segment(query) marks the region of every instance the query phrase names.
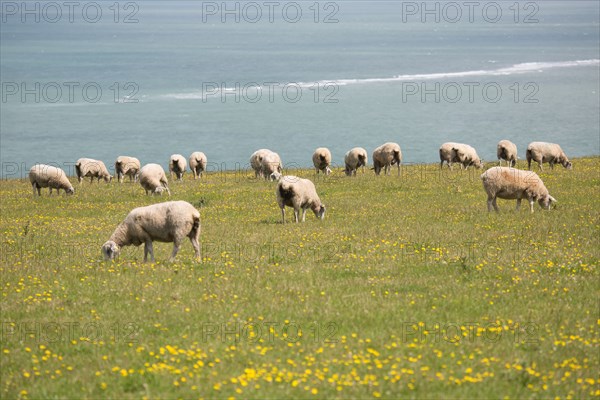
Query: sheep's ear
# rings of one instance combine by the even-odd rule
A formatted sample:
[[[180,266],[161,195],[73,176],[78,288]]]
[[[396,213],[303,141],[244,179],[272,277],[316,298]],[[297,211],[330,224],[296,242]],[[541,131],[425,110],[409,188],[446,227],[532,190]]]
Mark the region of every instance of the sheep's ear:
[[[554,203],[558,203],[558,201],[554,198],[551,196],[549,196],[550,201]]]

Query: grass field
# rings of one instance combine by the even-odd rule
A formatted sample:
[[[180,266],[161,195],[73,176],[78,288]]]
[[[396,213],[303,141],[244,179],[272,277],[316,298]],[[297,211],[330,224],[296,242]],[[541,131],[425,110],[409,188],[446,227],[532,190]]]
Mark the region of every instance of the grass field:
[[[185,242],[175,263],[166,263],[173,245],[155,243],[156,263],[143,263],[143,247],[126,247],[115,263],[101,261],[100,247],[133,207],[169,200],[164,197],[146,197],[138,184],[76,184],[76,195],[34,198],[27,180],[0,181],[2,249],[0,270],[2,323],[0,397],[5,398],[474,398],[599,398],[600,344],[599,273],[600,157],[575,159],[571,172],[559,167],[539,173],[558,204],[555,210],[529,212],[526,202],[517,214],[514,201],[498,201],[501,213],[487,213],[485,194],[479,176],[481,171],[440,170],[437,165],[404,165],[402,175],[374,177],[372,171],[348,179],[338,169],[327,179],[308,170],[291,172],[312,178],[328,211],[323,222],[308,212],[306,224],[280,224],[281,215],[275,200],[275,183],[255,180],[247,171],[208,174],[202,181],[193,181],[188,172],[183,183],[171,182],[172,198],[190,201],[201,210],[203,263],[194,263],[191,243]]]

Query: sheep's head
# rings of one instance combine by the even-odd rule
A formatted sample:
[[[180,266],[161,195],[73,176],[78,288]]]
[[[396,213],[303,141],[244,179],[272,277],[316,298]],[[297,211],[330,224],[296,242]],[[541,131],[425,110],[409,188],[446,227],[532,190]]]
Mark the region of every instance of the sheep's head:
[[[332,171],[331,170],[329,167],[326,167],[325,172],[326,175],[330,175]]]
[[[105,260],[111,260],[115,259],[118,255],[120,250],[119,246],[113,241],[108,240],[102,247],[102,253]]]
[[[71,186],[72,187],[67,188],[65,191],[67,195],[73,195],[75,193],[75,189]]]
[[[479,169],[483,168],[484,167],[484,163],[483,160],[479,159],[480,160],[476,160],[475,165],[476,168]]]
[[[573,169],[572,168],[572,163],[569,161],[565,159],[562,163],[563,167],[564,167],[569,170]]]
[[[113,178],[113,176],[111,175],[108,175],[104,176],[104,178],[105,182],[110,183]]]
[[[272,181],[279,181],[281,179],[282,175],[281,173],[276,171],[270,174],[269,179]]]
[[[552,197],[552,196],[548,194],[547,196],[544,196],[538,199],[538,203],[542,209],[549,210],[551,207],[551,205],[557,203],[557,200]]]
[[[326,211],[325,205],[321,204],[320,207],[316,208],[314,211],[315,215],[318,219],[323,220],[325,215],[325,211]]]

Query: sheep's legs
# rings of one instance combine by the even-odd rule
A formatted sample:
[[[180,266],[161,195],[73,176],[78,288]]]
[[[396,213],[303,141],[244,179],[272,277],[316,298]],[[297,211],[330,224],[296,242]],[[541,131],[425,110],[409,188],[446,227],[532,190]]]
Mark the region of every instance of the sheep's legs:
[[[190,240],[194,249],[195,253],[195,257],[196,259],[201,260],[200,246],[197,237],[191,237]]]
[[[521,204],[522,199],[518,198],[517,201],[516,207],[516,211],[519,211]]]
[[[174,262],[175,260],[176,254],[178,253],[180,245],[180,241],[176,241],[178,240],[174,241],[174,245],[172,253],[170,259],[169,257],[169,262]]]
[[[306,210],[304,207],[302,210],[302,222],[305,222]]]
[[[530,206],[530,212],[533,213],[534,213],[534,200],[532,199],[529,200]]]
[[[299,211],[298,209],[294,209],[295,222],[298,223],[299,221]]]
[[[145,242],[144,253],[144,262],[147,262],[147,257],[149,253],[150,255],[151,261],[154,262],[155,261],[153,251],[153,246],[152,241],[147,241]]]
[[[282,224],[285,224],[285,206],[283,207],[281,207],[282,217]]]
[[[488,212],[492,212],[492,206],[497,213],[499,210],[496,203],[496,198],[494,197],[488,197],[487,204],[488,208]]]

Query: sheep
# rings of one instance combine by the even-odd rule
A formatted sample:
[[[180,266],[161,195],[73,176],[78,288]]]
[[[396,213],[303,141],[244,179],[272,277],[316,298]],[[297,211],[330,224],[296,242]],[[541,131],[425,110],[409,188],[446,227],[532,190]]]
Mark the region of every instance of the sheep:
[[[528,164],[528,169],[531,170],[531,161],[533,160],[537,162],[541,171],[543,171],[542,163],[548,162],[552,170],[557,162],[567,169],[572,169],[572,164],[568,159],[561,147],[557,144],[544,142],[532,142],[527,146],[526,156]]]
[[[331,153],[329,149],[321,147],[316,149],[312,157],[313,163],[315,167],[316,173],[317,175],[320,171],[327,175],[331,174],[331,170],[329,167],[331,163],[332,158]]]
[[[128,156],[119,156],[115,162],[115,173],[118,179],[119,184],[123,182],[123,176],[128,174],[131,183],[132,179],[136,183],[139,177],[139,173],[141,166],[140,162],[137,158]]]
[[[278,205],[280,206],[282,214],[282,223],[285,224],[285,206],[294,207],[295,222],[299,223],[299,212],[302,208],[302,222],[305,222],[306,209],[310,208],[318,219],[323,220],[325,213],[325,205],[321,203],[320,199],[316,192],[313,182],[309,180],[290,175],[281,177],[277,186],[276,193]]]
[[[385,175],[390,175],[391,165],[397,164],[398,171],[398,175],[400,175],[400,167],[402,158],[401,147],[396,143],[388,142],[378,147],[374,150],[373,155],[374,170],[376,175],[380,174],[382,168],[384,167]]]
[[[255,178],[261,177],[265,177],[262,170],[262,159],[268,154],[273,152],[268,149],[259,149],[252,154],[250,158],[250,164],[252,168],[255,172]]]
[[[190,155],[189,162],[189,166],[193,173],[194,179],[201,178],[203,173],[206,169],[207,163],[207,159],[206,155],[202,152],[194,152]]]
[[[267,179],[275,172],[282,173],[282,163],[279,155],[275,152],[271,152],[265,154],[262,158],[261,165],[261,169],[263,177]]]
[[[360,167],[363,167],[363,174],[364,172],[364,168],[367,165],[368,161],[367,153],[365,149],[360,147],[355,147],[347,152],[344,157],[345,167],[344,173],[348,176],[356,176],[357,169]]]
[[[158,164],[150,163],[141,168],[139,180],[141,185],[146,191],[146,195],[151,194],[157,194],[162,195],[162,192],[166,190],[170,197],[170,191],[168,187],[168,181],[164,169]]]
[[[49,193],[52,194],[52,190],[56,189],[58,194],[60,194],[60,189],[63,189],[67,195],[74,194],[74,189],[66,175],[62,169],[52,166],[44,164],[37,164],[32,166],[29,172],[29,179],[32,185],[34,197],[36,195],[36,191],[39,196],[41,196],[41,188],[49,187]]]
[[[461,165],[461,169],[468,169],[469,166],[474,165],[479,169],[483,167],[483,163],[477,154],[475,149],[469,145],[460,143],[448,142],[441,145],[439,150],[440,160],[440,170],[443,166],[443,162],[447,162],[450,169],[452,168],[452,162],[459,162]]]
[[[180,154],[174,154],[170,156],[169,167],[171,178],[173,178],[173,173],[175,173],[177,180],[181,181],[186,170],[187,164],[186,159]]]
[[[75,169],[80,185],[82,184],[84,177],[90,177],[90,182],[93,183],[93,179],[97,177],[98,183],[101,178],[106,182],[110,182],[113,178],[108,171],[104,163],[101,161],[88,158],[81,158],[77,160],[75,165]]]
[[[502,165],[502,160],[506,160],[509,167],[514,167],[516,164],[518,158],[517,153],[517,149],[516,145],[512,142],[508,140],[500,140],[497,145],[497,156],[499,161],[499,165]]]
[[[551,204],[558,202],[549,193],[543,182],[535,172],[529,171],[525,171],[512,168],[498,166],[489,169],[481,175],[484,188],[488,196],[487,203],[488,211],[492,211],[492,207],[498,212],[499,210],[496,201],[497,197],[504,199],[516,199],[517,203],[516,210],[519,210],[522,198],[529,200],[531,213],[534,213],[534,201],[537,200],[540,206],[544,209],[549,210]]]
[[[112,260],[117,257],[122,247],[131,245],[138,246],[144,243],[144,262],[146,262],[149,253],[152,262],[154,262],[153,241],[169,243],[173,241],[174,245],[169,262],[174,261],[180,246],[185,237],[189,238],[194,249],[196,259],[200,261],[200,248],[198,240],[200,233],[200,213],[194,206],[185,201],[169,201],[148,206],[135,208],[127,215],[124,221],[119,224],[107,242],[102,245],[102,253],[106,260]]]

